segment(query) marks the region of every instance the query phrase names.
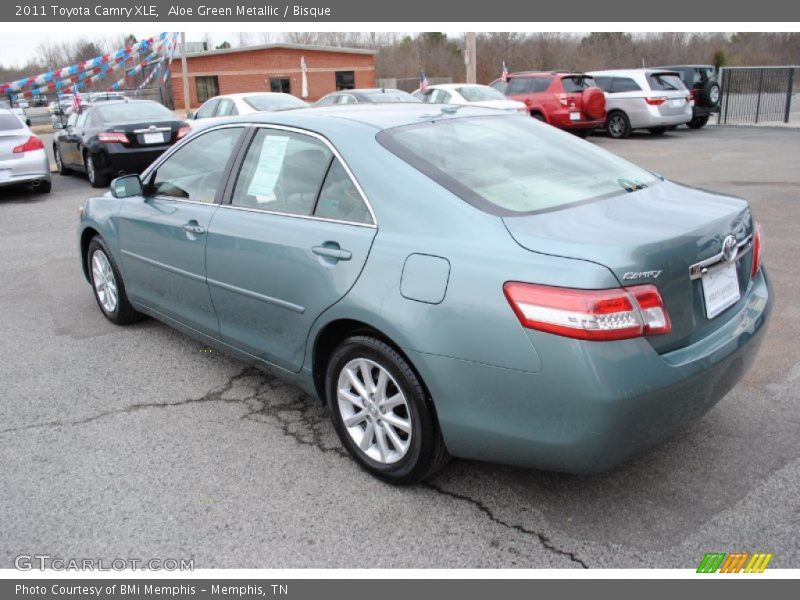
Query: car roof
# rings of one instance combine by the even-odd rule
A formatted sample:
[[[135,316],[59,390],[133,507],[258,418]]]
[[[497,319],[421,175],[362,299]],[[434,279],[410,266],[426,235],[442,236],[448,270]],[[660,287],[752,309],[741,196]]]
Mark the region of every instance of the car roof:
[[[538,76],[543,77],[566,76],[585,75],[585,73],[565,70],[554,70],[552,71],[523,71],[510,73],[508,77],[515,77]]]
[[[606,76],[622,76],[647,75],[659,72],[675,72],[671,68],[651,67],[649,68],[621,69],[607,70],[602,70],[587,72],[587,74],[595,76],[597,75]]]
[[[280,92],[250,91],[250,92],[224,94],[216,96],[210,99],[221,99],[225,98],[232,99],[241,99],[252,96],[289,96],[297,98],[291,94]]]
[[[300,108],[294,110],[271,113],[258,113],[224,119],[230,123],[243,122],[282,125],[314,130],[323,131],[329,128],[334,129],[356,123],[379,131],[409,125],[437,120],[476,116],[505,116],[495,109],[460,105],[436,105],[421,103],[392,103],[388,104],[369,104]]]

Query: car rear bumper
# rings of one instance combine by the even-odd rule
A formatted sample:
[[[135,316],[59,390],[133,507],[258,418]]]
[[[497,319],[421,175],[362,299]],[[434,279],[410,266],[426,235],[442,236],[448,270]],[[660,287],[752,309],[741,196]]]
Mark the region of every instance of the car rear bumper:
[[[38,181],[49,181],[51,177],[49,160],[44,149],[26,153],[21,158],[6,160],[0,160],[0,186],[6,186]]]
[[[567,130],[576,129],[592,129],[603,128],[605,121],[605,117],[601,119],[591,119],[581,111],[575,110],[565,110],[552,112],[548,114],[549,124],[559,128]],[[571,120],[570,113],[578,112],[580,115],[580,120]]]
[[[162,145],[144,148],[142,147],[128,148],[120,144],[105,144],[100,151],[94,153],[95,159],[95,169],[100,173],[106,175],[118,175],[142,172],[172,145]]]
[[[762,340],[772,305],[771,289],[763,272],[750,285],[743,308],[710,336],[692,345],[662,356],[656,353],[645,338],[612,342],[583,342],[536,332],[529,333],[543,359],[543,369],[536,374],[444,357],[407,352],[425,381],[434,400],[445,443],[453,456],[570,472],[594,472],[606,470],[695,423],[730,391],[752,364]]]

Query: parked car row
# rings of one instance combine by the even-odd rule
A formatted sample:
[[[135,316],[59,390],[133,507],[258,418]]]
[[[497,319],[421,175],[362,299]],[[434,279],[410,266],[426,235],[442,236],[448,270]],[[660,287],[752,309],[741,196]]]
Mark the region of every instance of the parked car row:
[[[506,101],[463,85],[420,91],[421,99],[393,90],[346,90],[329,95],[330,106],[223,116],[220,96],[206,119],[175,120],[143,101],[88,102],[57,137],[61,169],[86,169],[94,185],[115,172],[138,173],[115,178],[106,194],[89,199],[82,208],[78,239],[83,270],[103,316],[121,326],[148,315],[292,383],[326,404],[342,444],[363,469],[391,483],[408,484],[433,475],[453,456],[584,473],[607,469],[692,424],[724,396],[753,363],[774,301],[761,261],[762,235],[746,201],[676,184],[526,115],[536,108],[544,120],[581,133],[608,123],[607,116],[625,110],[627,127],[665,127],[691,106],[672,71],[650,70],[641,74],[524,73],[509,78]],[[641,89],[605,95],[594,78],[628,78]],[[438,90],[448,94],[448,104],[434,106]],[[502,106],[468,106],[470,97]]]

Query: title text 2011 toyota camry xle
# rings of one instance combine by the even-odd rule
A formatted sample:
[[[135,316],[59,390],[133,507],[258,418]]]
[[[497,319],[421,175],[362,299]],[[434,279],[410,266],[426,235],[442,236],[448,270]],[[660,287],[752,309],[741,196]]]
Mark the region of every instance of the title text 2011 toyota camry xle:
[[[78,236],[85,272],[104,316],[122,325],[145,313],[279,376],[326,402],[337,432],[348,452],[371,473],[394,483],[411,483],[434,473],[450,455],[555,470],[590,472],[608,468],[698,420],[733,387],[754,360],[772,304],[770,286],[761,263],[761,234],[746,201],[675,184],[533,119],[472,107],[435,107],[420,105],[318,108],[242,117],[196,132],[167,152],[142,174],[115,179],[108,194],[86,201]]]

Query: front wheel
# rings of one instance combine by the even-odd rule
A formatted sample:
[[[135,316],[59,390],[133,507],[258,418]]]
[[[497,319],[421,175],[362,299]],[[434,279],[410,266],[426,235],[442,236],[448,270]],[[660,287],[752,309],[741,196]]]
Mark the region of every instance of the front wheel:
[[[357,335],[347,339],[335,350],[329,361],[326,374],[326,395],[334,426],[342,443],[350,454],[362,467],[373,475],[393,484],[409,485],[430,476],[444,466],[449,456],[445,448],[433,409],[421,381],[405,359],[389,345],[371,336]]]
[[[606,128],[609,136],[615,139],[621,139],[629,137],[631,133],[631,128],[629,119],[624,113],[617,111],[610,114],[606,123]]]
[[[87,265],[96,301],[105,317],[116,324],[124,325],[138,320],[143,316],[131,306],[127,297],[123,280],[111,253],[102,238],[95,236],[89,243],[87,255]]]

